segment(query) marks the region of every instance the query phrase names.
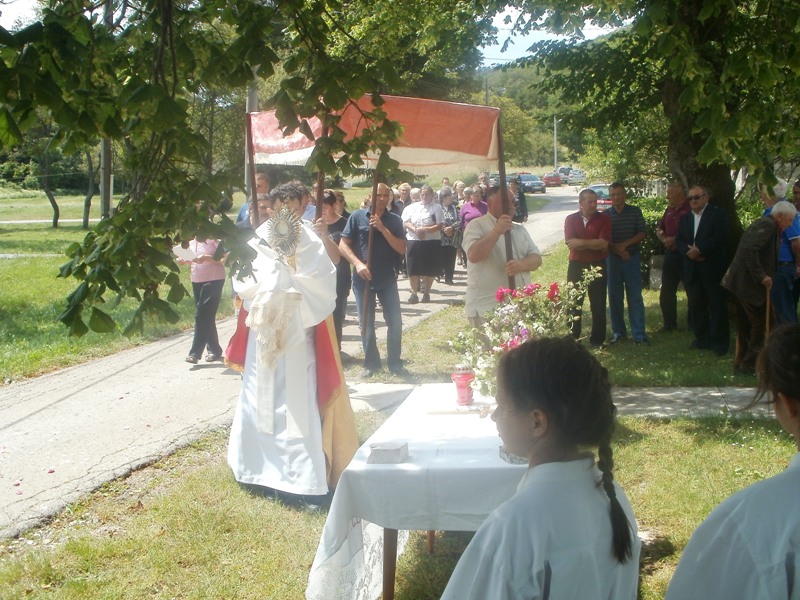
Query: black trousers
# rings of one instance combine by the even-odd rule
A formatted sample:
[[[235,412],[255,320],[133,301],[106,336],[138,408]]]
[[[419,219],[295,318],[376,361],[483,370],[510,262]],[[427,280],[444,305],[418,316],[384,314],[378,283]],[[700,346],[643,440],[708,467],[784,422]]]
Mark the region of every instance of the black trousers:
[[[757,357],[764,344],[766,329],[766,305],[756,306],[735,298],[736,314],[736,341],[734,363],[734,367],[754,371]]]
[[[441,259],[442,269],[445,281],[452,281],[454,276],[457,248],[452,246],[441,246]]]
[[[219,342],[216,326],[216,316],[225,280],[217,280],[199,283],[192,283],[196,309],[194,336],[192,346],[189,354],[197,358],[201,358],[205,347],[211,355],[222,355],[222,349]]]
[[[676,329],[678,325],[677,322],[677,294],[678,288],[683,279],[683,257],[677,252],[667,251],[664,256],[661,287],[659,297],[659,302],[662,315],[663,325],[664,329]],[[691,321],[691,314],[689,314],[689,324]]]
[[[605,260],[592,263],[583,263],[575,261],[568,261],[567,281],[576,283],[581,280],[585,271],[592,267],[600,267],[601,276],[590,283],[587,290],[592,318],[592,327],[589,341],[593,345],[601,345],[606,339],[606,298],[607,278]],[[572,335],[576,338],[580,338],[582,329],[582,315],[584,298],[580,297],[578,301],[578,306],[573,312],[574,319],[571,328]]]
[[[701,349],[709,349],[720,355],[727,353],[730,345],[730,333],[726,294],[717,278],[704,277],[696,274],[695,277],[685,282],[690,313],[691,317],[690,324],[694,337],[694,346]]]

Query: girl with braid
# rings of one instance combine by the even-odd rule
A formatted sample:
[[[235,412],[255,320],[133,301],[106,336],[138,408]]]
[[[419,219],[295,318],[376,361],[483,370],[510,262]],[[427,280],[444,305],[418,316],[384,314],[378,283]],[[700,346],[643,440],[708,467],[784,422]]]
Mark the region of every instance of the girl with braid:
[[[800,512],[797,507],[800,496],[800,453],[795,453],[787,467],[782,473],[753,484],[730,497],[717,507],[692,535],[684,551],[666,594],[667,600],[713,600],[800,599]],[[767,340],[756,361],[756,370],[759,380],[758,392],[748,408],[765,399],[773,405],[776,417],[781,426],[794,440],[796,446],[800,451],[800,325],[787,325],[775,330]]]
[[[443,595],[443,600],[486,599],[595,599],[634,600],[637,596],[640,544],[631,507],[621,487],[614,481],[611,442],[616,409],[612,401],[607,372],[587,350],[571,338],[531,340],[503,355],[498,368],[497,407],[492,416],[507,452],[527,459],[529,468],[518,487],[517,493],[488,516],[462,556]],[[591,448],[598,448],[597,463]]]

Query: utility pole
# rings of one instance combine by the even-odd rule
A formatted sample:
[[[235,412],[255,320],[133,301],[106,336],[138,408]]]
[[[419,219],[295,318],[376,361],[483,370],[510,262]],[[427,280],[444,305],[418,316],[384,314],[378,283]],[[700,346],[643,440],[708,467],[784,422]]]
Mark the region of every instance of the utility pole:
[[[555,114],[553,118],[553,123],[554,131],[553,129],[554,151],[554,170],[556,173],[558,169],[557,150],[557,119]]]
[[[112,168],[112,155],[111,140],[108,138],[103,138],[101,142],[100,175],[101,218],[105,219],[110,218],[112,188],[111,190],[112,180],[111,170]],[[104,10],[104,23],[110,34],[113,27],[113,0],[108,0],[105,5]]]

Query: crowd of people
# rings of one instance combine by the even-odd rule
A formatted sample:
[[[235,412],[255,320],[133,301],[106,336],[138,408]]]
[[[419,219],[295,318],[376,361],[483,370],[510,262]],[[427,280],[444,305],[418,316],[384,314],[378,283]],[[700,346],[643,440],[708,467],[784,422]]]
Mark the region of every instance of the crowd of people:
[[[755,375],[755,360],[770,326],[797,323],[797,310],[800,297],[800,216],[796,213],[800,202],[800,180],[793,187],[793,202],[784,200],[789,184],[780,179],[771,189],[762,185],[761,194],[765,213],[745,231],[733,256],[729,252],[729,219],[725,210],[713,203],[709,188],[695,184],[686,191],[681,184],[671,183],[667,190],[667,207],[657,225],[657,237],[665,247],[659,303],[662,317],[661,332],[678,330],[677,297],[680,284],[684,285],[687,301],[687,328],[692,334],[691,349],[726,355],[730,349],[729,298],[735,307],[735,339],[734,373]],[[564,226],[565,241],[569,248],[568,281],[579,281],[587,269],[594,267],[600,274],[587,289],[592,317],[591,345],[596,348],[619,344],[628,338],[624,307],[626,302],[631,336],[635,344],[650,344],[645,328],[640,246],[648,232],[641,209],[626,202],[627,194],[624,184],[616,182],[609,186],[611,207],[604,211],[597,210],[597,194],[588,188],[579,193],[579,211],[568,216]],[[572,326],[573,336],[581,338],[582,297]],[[610,316],[611,336],[606,342],[606,313]]]
[[[318,196],[296,180],[271,189],[267,176],[260,176],[255,201],[239,225],[251,231],[252,273],[232,280],[241,307],[238,334],[243,378],[230,435],[227,459],[237,481],[251,489],[314,509],[322,505],[357,449],[357,438],[340,356],[342,324],[351,287],[355,295],[364,353],[364,375],[372,375],[382,367],[375,334],[375,310],[380,307],[387,325],[387,367],[396,374],[407,374],[402,361],[402,314],[397,281],[405,271],[412,291],[407,303],[427,302],[435,280],[452,285],[456,261],[467,267],[465,310],[471,325],[478,328],[496,303],[497,288],[525,286],[543,259],[523,222],[528,219],[524,196],[514,184],[506,192],[482,173],[475,185],[444,181],[442,187],[377,184],[375,199],[348,215],[342,194],[324,189]],[[581,307],[575,310],[571,338],[531,340],[504,354],[499,364],[494,420],[506,451],[526,459],[529,467],[515,495],[488,516],[460,560],[442,598],[593,597],[636,598],[641,545],[632,508],[615,477],[611,438],[616,420],[607,371],[581,342]],[[724,355],[729,351],[728,292],[736,307],[736,372],[759,373],[760,398],[770,396],[782,427],[800,441],[800,327],[796,324],[800,269],[800,222],[795,204],[783,200],[788,185],[762,189],[766,212],[745,231],[731,261],[727,257],[728,218],[704,186],[669,185],[667,207],[656,231],[666,250],[660,299],[664,331],[678,329],[677,294],[681,281],[686,289],[692,347]],[[797,544],[790,508],[777,508],[765,519],[762,506],[789,498],[797,486],[795,459],[785,473],[740,492],[716,509],[690,540],[668,591],[668,598],[776,597],[787,586],[793,598]],[[628,204],[624,184],[610,185],[611,208],[598,212],[596,192],[586,189],[579,193],[579,210],[565,219],[564,234],[569,251],[568,281],[578,281],[590,267],[601,273],[587,288],[592,316],[591,347],[606,346],[606,298],[613,346],[625,340],[629,330],[635,344],[646,344],[639,247],[648,232],[640,209]],[[225,273],[225,254],[217,241],[195,239],[188,244],[197,311],[195,336],[187,362],[196,363],[205,348],[207,361],[220,360],[223,351],[213,325]],[[800,180],[793,188],[794,201],[800,205]],[[768,334],[771,323],[783,326]]]

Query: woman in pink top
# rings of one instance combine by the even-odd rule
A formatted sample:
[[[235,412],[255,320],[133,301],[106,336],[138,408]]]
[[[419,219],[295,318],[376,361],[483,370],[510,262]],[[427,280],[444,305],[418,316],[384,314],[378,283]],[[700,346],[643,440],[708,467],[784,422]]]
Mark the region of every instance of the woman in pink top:
[[[223,351],[219,342],[216,326],[216,316],[226,276],[224,265],[224,257],[220,260],[215,260],[214,256],[219,245],[218,240],[207,240],[201,241],[196,238],[189,242],[189,248],[197,255],[191,262],[191,278],[196,309],[194,337],[190,352],[185,361],[196,365],[205,347],[209,351],[205,358],[206,362],[221,361],[223,357]]]

